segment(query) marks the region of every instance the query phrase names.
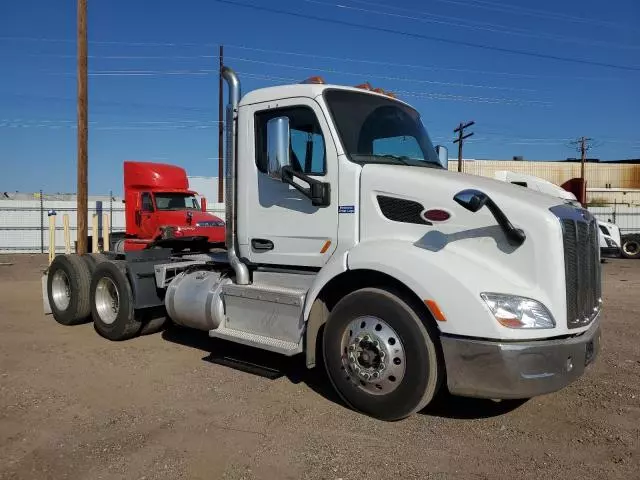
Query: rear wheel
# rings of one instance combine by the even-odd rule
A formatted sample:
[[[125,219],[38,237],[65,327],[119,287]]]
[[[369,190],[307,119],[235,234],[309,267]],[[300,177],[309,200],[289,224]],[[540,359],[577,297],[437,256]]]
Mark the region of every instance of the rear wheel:
[[[434,327],[421,319],[419,314],[399,295],[378,288],[367,288],[352,293],[341,300],[332,310],[324,330],[323,345],[325,364],[332,383],[345,402],[354,409],[383,420],[397,420],[408,416],[425,407],[437,393],[443,377],[443,369],[437,334]]]
[[[90,274],[86,264],[79,255],[57,255],[49,267],[47,281],[47,292],[49,302],[54,319],[59,323],[65,325],[73,325],[85,322],[90,318],[89,287],[90,283]]]
[[[621,253],[624,258],[632,259],[636,259],[640,258],[640,235],[630,235],[622,238]]]
[[[88,253],[81,256],[86,263],[90,273],[92,275],[96,268],[97,264],[110,260],[107,256],[101,253]]]
[[[136,316],[133,307],[133,296],[131,287],[126,274],[126,263],[122,261],[106,261],[98,264],[94,272],[91,282],[90,294],[91,300],[91,311],[95,327],[99,334],[110,340],[124,340],[136,336],[140,331],[143,323]]]

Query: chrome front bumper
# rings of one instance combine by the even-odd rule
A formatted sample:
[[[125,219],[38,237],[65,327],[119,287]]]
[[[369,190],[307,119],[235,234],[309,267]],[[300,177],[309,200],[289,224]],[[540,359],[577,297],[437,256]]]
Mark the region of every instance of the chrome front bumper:
[[[448,389],[452,394],[473,397],[499,399],[512,399],[527,398],[560,390],[580,377],[587,366],[595,360],[600,348],[600,328],[598,315],[587,331],[578,336],[560,339],[519,342],[504,342],[442,336],[441,341],[446,365]]]

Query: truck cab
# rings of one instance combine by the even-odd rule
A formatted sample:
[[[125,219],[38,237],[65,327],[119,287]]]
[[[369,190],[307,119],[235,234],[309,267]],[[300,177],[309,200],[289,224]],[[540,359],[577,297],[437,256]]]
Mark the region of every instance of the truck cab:
[[[78,260],[55,259],[48,273],[48,297],[55,317],[62,323],[85,317],[87,304],[97,332],[113,341],[133,337],[143,330],[150,314],[160,307],[175,324],[208,332],[209,336],[291,356],[302,354],[308,369],[323,365],[334,388],[348,406],[382,420],[399,420],[427,406],[443,388],[456,395],[496,399],[521,399],[557,391],[579,378],[598,355],[602,305],[597,222],[588,211],[539,192],[491,179],[447,171],[415,108],[378,88],[330,85],[316,77],[299,84],[260,89],[241,96],[239,77],[226,66],[221,73],[228,86],[229,102],[226,113],[225,248],[224,254],[176,255],[162,248],[113,256],[95,267],[86,297],[82,281],[69,287],[55,275],[75,281],[83,275],[69,273]],[[73,310],[60,311],[59,298]],[[64,295],[88,299],[86,305]]]
[[[206,211],[206,199],[202,199],[202,205],[198,200],[197,193],[189,189],[186,172],[178,166],[157,163],[124,161],[124,179],[126,222],[126,230],[123,250],[130,251],[139,250],[159,245],[170,245],[174,248],[186,247],[204,249],[224,244],[224,221]]]

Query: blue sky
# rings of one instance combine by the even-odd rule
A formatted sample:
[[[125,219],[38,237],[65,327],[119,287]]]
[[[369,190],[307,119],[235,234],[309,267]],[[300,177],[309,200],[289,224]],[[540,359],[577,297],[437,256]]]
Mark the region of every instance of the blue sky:
[[[224,43],[226,62],[238,71],[245,91],[320,74],[329,82],[352,85],[366,81],[396,93],[418,109],[434,142],[447,145],[453,155],[452,130],[460,121],[475,120],[474,135],[465,146],[465,157],[503,159],[522,154],[526,159],[553,160],[577,155],[568,145],[569,140],[584,134],[598,141],[589,156],[605,159],[639,158],[638,110],[640,103],[640,2],[633,0],[610,2],[590,0],[511,0],[371,0],[181,0],[89,0],[90,193],[121,192],[123,159],[170,162],[184,166],[192,176],[217,174],[217,44]],[[2,168],[0,191],[76,191],[75,4],[73,0],[22,0],[0,3],[0,160]]]

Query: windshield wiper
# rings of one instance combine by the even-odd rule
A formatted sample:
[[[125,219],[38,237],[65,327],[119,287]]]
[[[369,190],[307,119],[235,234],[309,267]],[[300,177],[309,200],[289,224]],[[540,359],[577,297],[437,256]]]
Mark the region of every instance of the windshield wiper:
[[[406,161],[411,159],[410,158],[406,156],[400,156],[389,154],[386,154],[382,155],[374,155],[378,157],[389,158],[393,159],[405,165],[409,166],[412,165]]]

